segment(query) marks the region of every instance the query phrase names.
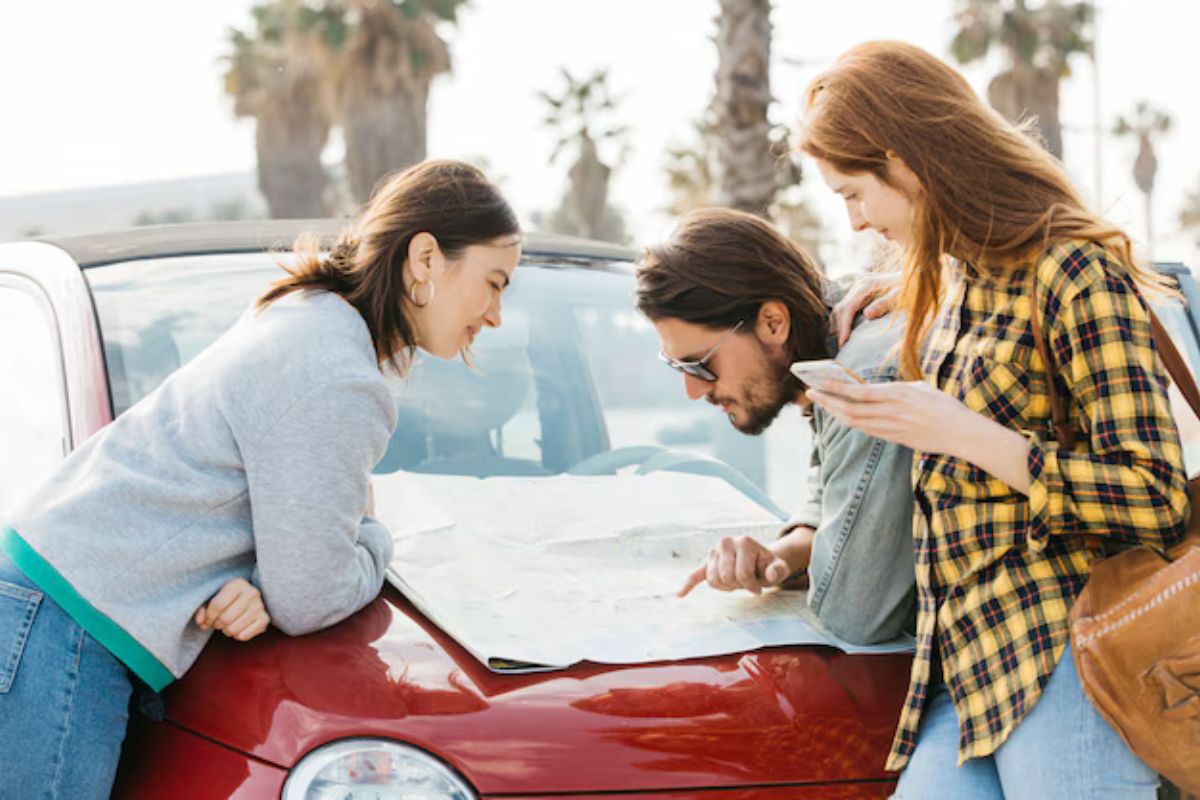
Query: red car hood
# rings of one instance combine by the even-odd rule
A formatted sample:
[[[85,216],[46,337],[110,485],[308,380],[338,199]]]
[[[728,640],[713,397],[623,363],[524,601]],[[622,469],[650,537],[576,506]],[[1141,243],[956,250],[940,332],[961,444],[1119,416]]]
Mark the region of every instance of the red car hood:
[[[216,638],[186,677],[166,691],[167,717],[186,729],[287,769],[321,743],[351,736],[378,736],[411,743],[446,760],[484,794],[527,792],[560,793],[810,783],[884,778],[883,766],[907,685],[910,656],[851,656],[822,647],[780,648],[733,656],[615,668],[593,665],[534,675],[497,675],[487,670],[389,587],[373,604],[331,630],[293,639],[271,632],[246,645]]]

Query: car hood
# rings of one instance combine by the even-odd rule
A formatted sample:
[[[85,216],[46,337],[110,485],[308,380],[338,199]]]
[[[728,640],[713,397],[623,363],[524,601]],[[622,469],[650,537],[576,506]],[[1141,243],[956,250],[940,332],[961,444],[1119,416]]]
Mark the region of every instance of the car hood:
[[[166,690],[166,715],[174,724],[285,769],[322,743],[351,736],[378,736],[410,743],[446,760],[484,794],[526,792],[565,793],[809,783],[880,778],[907,685],[909,655],[850,656],[825,647],[778,648],[730,656],[623,667],[588,665],[539,674],[499,675],[487,669],[419,613],[395,590],[387,586],[379,599],[333,629],[292,639],[272,631],[245,645],[217,637],[186,677]]]

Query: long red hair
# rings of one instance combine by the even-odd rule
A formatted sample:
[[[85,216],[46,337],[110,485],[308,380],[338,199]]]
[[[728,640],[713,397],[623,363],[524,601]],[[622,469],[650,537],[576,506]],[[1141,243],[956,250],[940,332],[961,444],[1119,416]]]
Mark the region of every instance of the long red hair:
[[[1014,126],[984,104],[957,71],[920,48],[900,42],[882,41],[860,44],[845,53],[807,88],[799,148],[846,174],[870,173],[897,189],[888,172],[889,153],[899,157],[918,178],[922,191],[913,200],[913,225],[903,259],[903,279],[899,304],[909,317],[901,344],[901,369],[908,379],[921,376],[919,349],[941,301],[944,268],[956,262],[995,277],[1030,266],[1051,245],[1068,239],[1092,240],[1108,247],[1113,257],[1143,286],[1160,291],[1167,285],[1154,273],[1136,264],[1129,235],[1088,210],[1060,164],[1026,130]]]

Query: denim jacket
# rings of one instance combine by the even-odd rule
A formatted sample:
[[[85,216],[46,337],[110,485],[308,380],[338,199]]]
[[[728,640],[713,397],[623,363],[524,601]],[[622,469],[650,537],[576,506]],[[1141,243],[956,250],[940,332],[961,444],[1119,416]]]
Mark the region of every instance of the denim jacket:
[[[789,519],[788,529],[802,524],[816,529],[809,566],[809,606],[821,622],[838,637],[855,644],[876,643],[894,638],[911,628],[914,615],[914,562],[912,538],[913,498],[910,450],[844,426],[822,409],[815,407],[810,422],[814,435],[806,503]],[[894,313],[877,320],[861,320],[835,358],[868,382],[894,381],[899,371],[890,354],[904,327]]]

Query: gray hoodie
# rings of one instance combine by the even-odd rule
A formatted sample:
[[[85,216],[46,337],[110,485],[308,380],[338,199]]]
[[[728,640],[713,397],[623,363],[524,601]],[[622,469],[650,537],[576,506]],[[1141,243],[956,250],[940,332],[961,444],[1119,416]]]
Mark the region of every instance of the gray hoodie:
[[[378,594],[392,553],[392,537],[381,523],[365,515],[370,471],[382,456],[396,421],[396,407],[379,369],[366,323],[355,309],[334,293],[291,294],[260,312],[248,311],[226,334],[113,423],[84,443],[0,525],[0,547],[41,588],[154,689],[188,670],[211,634],[196,627],[191,617],[228,579],[248,577],[260,588],[274,626],[293,636],[330,626],[364,606]]]

